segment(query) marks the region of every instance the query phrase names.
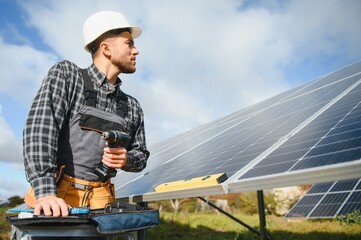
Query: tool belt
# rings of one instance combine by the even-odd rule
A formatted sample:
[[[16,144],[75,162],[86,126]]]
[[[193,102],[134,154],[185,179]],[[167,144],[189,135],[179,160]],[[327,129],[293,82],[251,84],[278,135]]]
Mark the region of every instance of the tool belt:
[[[57,188],[57,197],[62,198],[72,207],[88,207],[92,210],[105,208],[106,205],[115,201],[115,197],[114,184],[111,183],[109,178],[106,182],[91,182],[73,177],[68,175],[64,174],[60,183]],[[24,200],[30,207],[34,208],[35,206],[36,199],[32,188],[30,188],[26,195]]]

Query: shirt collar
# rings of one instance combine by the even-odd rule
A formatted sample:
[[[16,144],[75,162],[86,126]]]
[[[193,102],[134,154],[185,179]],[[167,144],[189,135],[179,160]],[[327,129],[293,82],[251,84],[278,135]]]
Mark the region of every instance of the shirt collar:
[[[98,87],[99,87],[104,84],[108,82],[108,80],[104,73],[101,72],[94,63],[92,63],[89,68],[91,75],[91,76],[95,81]],[[116,84],[113,86],[116,87],[121,86],[122,82],[120,78],[118,77],[117,76]]]

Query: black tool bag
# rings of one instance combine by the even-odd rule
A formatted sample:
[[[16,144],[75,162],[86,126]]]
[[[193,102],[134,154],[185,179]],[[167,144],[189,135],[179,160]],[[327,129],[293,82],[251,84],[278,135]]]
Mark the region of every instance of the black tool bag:
[[[116,202],[106,206],[105,210],[99,210],[91,211],[86,215],[70,215],[66,217],[49,217],[42,215],[30,217],[8,216],[7,220],[16,227],[21,227],[21,229],[26,229],[26,226],[44,226],[44,230],[46,230],[46,226],[72,226],[80,224],[93,225],[100,234],[117,234],[134,231],[155,227],[159,225],[159,211],[154,209],[144,208],[137,205]]]

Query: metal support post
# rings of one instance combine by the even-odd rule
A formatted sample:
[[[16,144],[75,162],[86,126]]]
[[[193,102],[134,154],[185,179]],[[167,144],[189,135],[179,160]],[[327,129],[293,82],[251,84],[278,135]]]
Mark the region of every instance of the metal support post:
[[[240,220],[236,218],[229,213],[218,207],[209,201],[205,199],[202,197],[198,197],[198,198],[212,207],[216,209],[225,215],[243,226],[252,232],[260,236],[262,240],[271,240],[271,238],[265,234],[265,218],[264,211],[263,194],[263,190],[262,192],[262,202],[260,203],[259,201],[259,206],[262,204],[264,224],[262,223],[260,223],[261,227],[261,232],[257,230]],[[264,226],[264,233],[262,233],[262,226]],[[261,220],[261,217],[260,218]]]
[[[147,238],[147,234],[146,229],[142,229],[144,230],[138,230],[137,233],[137,240],[146,240]],[[138,205],[144,208],[147,208],[148,207],[148,203],[146,202],[139,202]]]
[[[236,218],[227,212],[220,208],[215,205],[202,197],[198,197],[198,198],[212,207],[216,209],[227,216],[228,217],[245,227],[252,232],[258,235],[262,234],[261,233],[247,224]]]
[[[257,193],[258,200],[259,218],[260,222],[261,240],[271,239],[267,236],[266,225],[265,209],[264,206],[264,199],[263,190],[258,190]]]

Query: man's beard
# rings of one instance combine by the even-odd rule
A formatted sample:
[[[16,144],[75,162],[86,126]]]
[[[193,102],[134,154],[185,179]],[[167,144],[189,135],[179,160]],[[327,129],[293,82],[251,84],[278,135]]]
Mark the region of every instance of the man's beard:
[[[122,64],[123,65],[119,66],[119,68],[121,71],[121,73],[128,74],[134,73],[136,71],[136,67],[135,66],[131,64],[129,65],[130,64],[126,65]]]

